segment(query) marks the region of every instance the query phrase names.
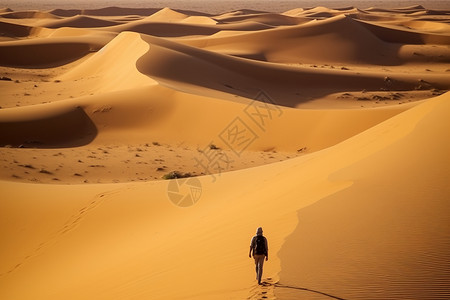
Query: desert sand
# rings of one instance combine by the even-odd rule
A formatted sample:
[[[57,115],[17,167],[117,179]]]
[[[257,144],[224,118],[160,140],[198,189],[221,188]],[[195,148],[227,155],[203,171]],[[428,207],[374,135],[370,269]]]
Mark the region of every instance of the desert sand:
[[[450,143],[448,137],[450,127],[450,11],[425,8],[419,5],[400,8],[297,8],[280,13],[242,9],[215,14],[166,8],[128,8],[25,10],[0,9],[0,299],[431,299],[450,298]],[[261,225],[269,241],[270,257],[265,266],[262,287],[255,280],[253,261],[247,256],[250,239]]]

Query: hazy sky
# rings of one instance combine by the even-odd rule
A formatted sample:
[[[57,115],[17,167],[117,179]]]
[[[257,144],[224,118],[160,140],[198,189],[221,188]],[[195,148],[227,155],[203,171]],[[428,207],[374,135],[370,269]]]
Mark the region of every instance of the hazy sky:
[[[156,0],[56,0],[0,0],[0,7],[8,7],[15,10],[37,9],[72,8],[86,9],[112,6],[129,7],[170,7],[174,8],[198,10],[208,12],[217,12],[227,10],[246,8],[277,11],[282,11],[297,7],[304,7],[323,6],[334,7],[355,6],[361,8],[365,8],[374,6],[381,7],[399,7],[420,4],[428,8],[443,8],[450,9],[450,0],[443,1],[421,0],[402,0],[398,1],[392,0],[345,0],[341,1],[333,0],[253,0]]]

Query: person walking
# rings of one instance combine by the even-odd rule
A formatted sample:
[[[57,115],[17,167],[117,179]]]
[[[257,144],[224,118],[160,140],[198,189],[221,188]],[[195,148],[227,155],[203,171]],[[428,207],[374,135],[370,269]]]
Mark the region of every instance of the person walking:
[[[257,230],[256,235],[252,238],[250,246],[249,256],[250,258],[253,256],[255,262],[256,270],[256,279],[258,280],[258,284],[261,285],[261,281],[263,270],[264,258],[267,262],[268,258],[268,243],[266,237],[263,236],[263,231],[261,226]]]

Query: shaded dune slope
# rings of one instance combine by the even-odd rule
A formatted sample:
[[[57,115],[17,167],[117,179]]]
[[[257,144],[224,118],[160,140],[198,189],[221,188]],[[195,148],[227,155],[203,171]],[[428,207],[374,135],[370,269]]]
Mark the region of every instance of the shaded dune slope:
[[[93,140],[97,134],[97,130],[94,124],[82,108],[74,106],[60,105],[44,105],[41,109],[23,108],[11,109],[0,114],[0,143],[2,146],[9,145],[16,147],[20,145],[35,147],[74,147],[87,144]]]
[[[274,27],[268,25],[250,21],[236,24],[221,24],[213,25],[212,22],[190,22],[188,18],[184,18],[177,22],[163,22],[147,18],[143,20],[139,20],[125,24],[107,27],[102,30],[106,31],[117,32],[132,31],[149,35],[164,37],[200,36],[206,36],[214,34],[224,30],[255,31],[269,29]]]
[[[298,211],[298,226],[287,239],[280,253],[282,261],[280,283],[277,296],[281,298],[315,296],[320,292],[346,299],[368,298],[375,299],[391,299],[424,298],[443,299],[449,296],[450,275],[448,270],[450,242],[448,232],[450,206],[448,201],[449,187],[446,181],[450,174],[449,143],[440,141],[449,129],[448,122],[444,121],[450,112],[449,93],[395,117],[336,147],[336,151],[350,147],[355,151],[362,150],[368,143],[377,150],[376,142],[368,142],[378,136],[383,135],[385,146],[333,173],[328,178],[333,181],[353,180],[351,187],[325,198],[313,205]],[[383,131],[384,126],[399,126],[387,134]],[[430,171],[419,172],[424,168]],[[346,271],[351,266],[351,272]]]
[[[91,45],[83,41],[76,42],[74,39],[49,39],[42,41],[17,41],[5,42],[0,45],[0,64],[6,66],[20,66],[24,67],[29,66],[39,66],[46,67],[65,64],[78,59],[86,55],[91,52]],[[30,55],[30,53],[34,53],[36,55]]]
[[[44,30],[33,31],[38,34],[51,35],[45,38],[29,39],[13,40],[2,42],[0,46],[0,65],[7,66],[15,66],[25,68],[34,68],[32,67],[46,68],[63,65],[81,58],[91,53],[99,50],[105,45],[112,40],[113,36],[107,34],[101,35],[86,33],[77,34],[67,37],[64,33],[68,32],[72,33],[75,31],[63,28],[50,32],[44,34]],[[16,37],[22,32],[34,29],[21,27],[19,28],[14,28]]]
[[[43,18],[54,19],[58,17],[56,16],[50,12],[34,11],[7,11],[3,12],[0,12],[0,17],[11,19],[45,19]]]
[[[29,35],[33,27],[15,24],[0,21],[0,26],[2,34],[2,36],[13,37],[25,37]]]
[[[73,17],[68,17],[63,19],[50,22],[40,25],[49,28],[71,27],[80,28],[104,27],[117,25],[119,23],[113,21],[96,18],[87,16],[78,15]]]
[[[360,23],[378,37],[383,40],[387,42],[395,43],[414,44],[431,44],[446,45],[450,45],[450,33],[447,31],[439,34],[435,33],[425,33],[422,31],[413,30],[404,28],[400,29],[391,27],[385,24],[382,26],[365,21],[361,21]]]
[[[223,23],[233,23],[247,21],[251,21],[265,24],[274,26],[293,25],[297,25],[305,22],[310,21],[310,19],[294,17],[277,14],[263,13],[264,14],[238,15],[225,16],[221,16],[214,18]]]
[[[50,13],[60,16],[69,17],[77,15],[103,16],[126,16],[133,15],[144,16],[146,17],[154,14],[162,10],[171,10],[167,8],[138,8],[116,7],[105,7],[107,8],[91,9],[86,9],[82,10],[76,9],[55,9],[50,11]],[[187,15],[196,16],[209,16],[209,14],[204,13],[195,11],[178,9],[177,12],[183,13]]]
[[[49,12],[56,16],[66,17],[71,17],[79,15],[102,16],[127,16],[132,15],[147,16],[154,13],[159,10],[155,8],[134,8],[112,7],[106,7],[108,8],[94,9],[87,9],[83,10],[77,9],[54,9]]]

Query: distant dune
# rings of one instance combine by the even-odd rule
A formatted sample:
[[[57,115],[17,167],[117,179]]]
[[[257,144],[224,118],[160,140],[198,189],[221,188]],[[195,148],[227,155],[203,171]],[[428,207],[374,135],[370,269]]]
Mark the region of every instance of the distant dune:
[[[410,5],[401,7],[319,6],[289,7],[284,1],[269,11],[241,6],[221,11],[228,1],[198,12],[194,2],[182,8],[79,7],[75,5],[36,10],[0,8],[0,258],[0,299],[403,299],[450,299],[450,159],[449,124],[450,108],[450,12],[445,8]],[[254,279],[254,262],[246,256],[250,239],[261,225],[271,245],[261,287]]]

